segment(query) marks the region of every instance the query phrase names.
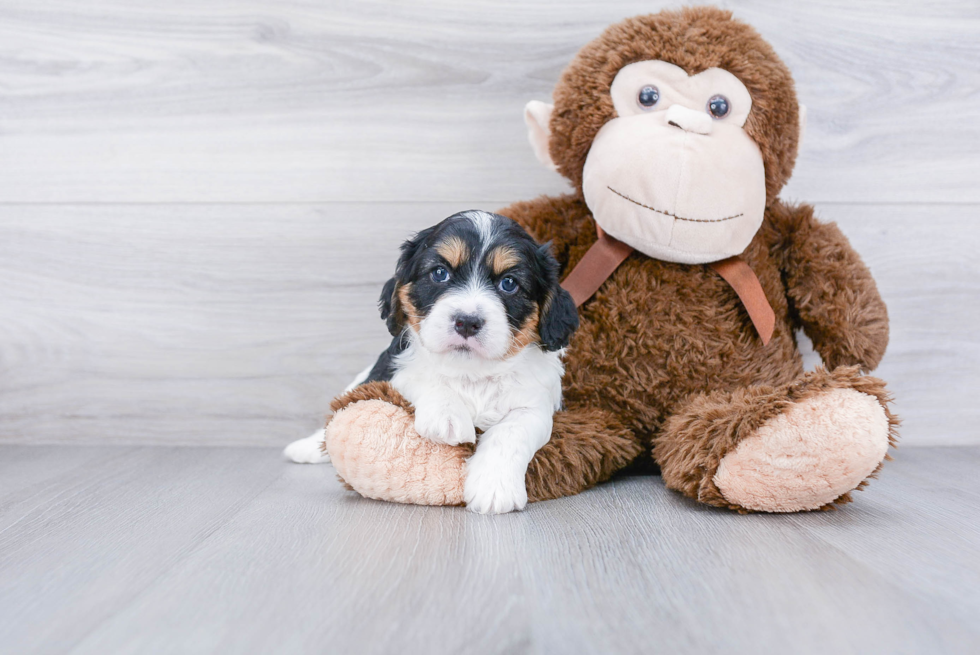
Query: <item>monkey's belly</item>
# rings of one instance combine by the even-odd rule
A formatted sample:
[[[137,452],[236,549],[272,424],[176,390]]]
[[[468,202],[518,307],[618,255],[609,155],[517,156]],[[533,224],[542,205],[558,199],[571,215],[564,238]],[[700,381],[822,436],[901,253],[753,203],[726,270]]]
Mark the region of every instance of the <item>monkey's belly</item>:
[[[718,276],[703,266],[684,266],[648,260],[627,262],[582,310],[580,327],[572,341],[566,361],[566,374],[563,385],[566,404],[599,406],[613,411],[635,429],[642,432],[655,431],[676,405],[693,394],[763,384],[780,384],[793,380],[802,373],[802,363],[785,310],[778,307],[775,333],[769,345],[763,345],[748,315],[732,289]]]

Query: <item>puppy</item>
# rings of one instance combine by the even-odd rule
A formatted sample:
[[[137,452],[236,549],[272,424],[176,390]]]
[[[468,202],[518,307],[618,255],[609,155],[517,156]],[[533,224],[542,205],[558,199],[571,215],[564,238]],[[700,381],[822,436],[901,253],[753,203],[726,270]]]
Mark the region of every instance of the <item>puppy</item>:
[[[464,496],[468,508],[479,513],[502,513],[525,508],[527,500],[524,475],[533,456],[551,437],[553,413],[561,406],[562,353],[578,324],[577,310],[569,294],[559,286],[559,266],[546,245],[538,245],[518,224],[505,217],[480,211],[467,211],[452,216],[403,243],[395,275],[385,284],[378,304],[394,340],[373,366],[360,374],[348,389],[368,381],[387,381],[415,406],[415,427],[422,437],[445,444],[477,443],[474,455],[467,462]],[[321,458],[310,451],[323,440],[322,431],[287,448],[286,455],[295,461],[316,461]]]

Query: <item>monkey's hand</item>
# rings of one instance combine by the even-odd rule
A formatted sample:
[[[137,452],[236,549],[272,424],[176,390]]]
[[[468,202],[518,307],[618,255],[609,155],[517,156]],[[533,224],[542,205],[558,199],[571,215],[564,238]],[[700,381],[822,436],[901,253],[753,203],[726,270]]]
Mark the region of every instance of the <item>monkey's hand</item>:
[[[812,207],[806,205],[790,206],[777,202],[770,210],[784,246],[782,267],[789,297],[805,332],[829,369],[847,365],[858,365],[866,372],[875,369],[886,351],[889,334],[889,324],[887,310],[870,271],[836,225],[822,223],[814,217]]]

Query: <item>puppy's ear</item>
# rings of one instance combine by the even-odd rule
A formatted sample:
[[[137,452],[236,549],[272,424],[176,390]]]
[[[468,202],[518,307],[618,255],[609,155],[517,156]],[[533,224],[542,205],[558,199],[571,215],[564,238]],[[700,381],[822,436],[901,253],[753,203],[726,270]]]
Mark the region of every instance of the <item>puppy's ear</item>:
[[[579,320],[577,308],[570,294],[560,286],[559,277],[560,267],[551,252],[551,243],[546,243],[538,247],[537,255],[548,289],[546,299],[542,306],[539,322],[539,333],[541,345],[548,351],[555,351],[567,346],[572,335],[579,325]]]
[[[396,269],[396,280],[398,284],[404,284],[408,282],[414,273],[413,268],[413,264],[419,255],[427,246],[427,241],[429,237],[435,230],[435,226],[421,231],[417,233],[411,238],[402,243],[400,248],[401,252]]]
[[[539,333],[541,344],[546,351],[556,351],[568,346],[571,336],[579,325],[579,320],[577,308],[570,294],[561,287],[556,285],[545,305],[539,324]]]
[[[403,313],[400,307],[400,303],[397,297],[397,282],[394,276],[385,283],[379,299],[379,306],[381,318],[386,321],[387,327],[392,336],[396,336],[403,330],[404,326]]]
[[[409,282],[414,272],[413,262],[425,246],[427,240],[435,228],[429,228],[418,233],[401,244],[401,254],[397,263],[395,275],[385,283],[379,301],[379,307],[382,319],[386,321],[387,327],[392,336],[398,336],[405,329],[406,317],[399,298],[399,288]]]

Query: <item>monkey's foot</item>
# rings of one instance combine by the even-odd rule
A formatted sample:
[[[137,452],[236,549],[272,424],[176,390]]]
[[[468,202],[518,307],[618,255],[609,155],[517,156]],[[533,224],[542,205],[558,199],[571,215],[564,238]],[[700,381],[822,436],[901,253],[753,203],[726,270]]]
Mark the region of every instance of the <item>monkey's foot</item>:
[[[393,502],[423,505],[464,505],[465,460],[473,453],[472,445],[449,446],[432,442],[420,436],[414,428],[414,415],[404,407],[374,398],[347,404],[337,411],[326,428],[325,437],[327,451],[340,477],[352,489],[365,497]]]
[[[833,388],[803,399],[763,424],[751,435],[743,439],[720,461],[713,480],[723,497],[732,504],[753,510],[769,512],[788,512],[819,509],[832,503],[848,502],[849,492],[857,488],[881,466],[890,443],[890,422],[885,408],[877,397],[849,388]]]

